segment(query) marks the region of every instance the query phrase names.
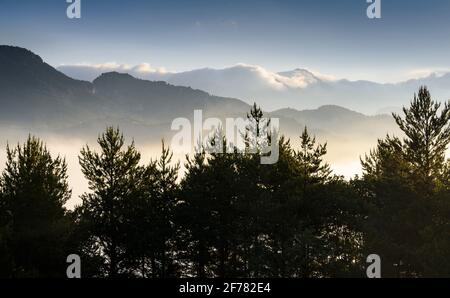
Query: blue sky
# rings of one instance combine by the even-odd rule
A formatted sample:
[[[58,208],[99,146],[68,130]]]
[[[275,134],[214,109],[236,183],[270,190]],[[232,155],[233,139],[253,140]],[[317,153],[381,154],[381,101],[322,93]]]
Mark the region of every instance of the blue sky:
[[[382,0],[382,20],[371,20],[366,17],[367,0],[276,0],[123,0],[82,0],[82,18],[78,20],[69,20],[65,13],[67,5],[65,0],[0,0],[0,43],[25,47],[37,53],[52,65],[115,62],[133,65],[147,62],[156,67],[163,67],[172,71],[181,71],[205,67],[221,68],[240,63],[259,65],[272,71],[280,71],[298,68],[306,68],[341,78],[374,80],[379,81],[396,81],[429,71],[444,71],[450,69],[450,0]]]

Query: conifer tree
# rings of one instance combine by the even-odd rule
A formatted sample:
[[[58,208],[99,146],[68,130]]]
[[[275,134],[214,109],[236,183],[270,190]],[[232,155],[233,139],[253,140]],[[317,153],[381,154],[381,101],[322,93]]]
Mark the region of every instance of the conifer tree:
[[[161,156],[155,163],[156,168],[154,188],[151,192],[151,205],[153,216],[154,246],[159,265],[159,272],[158,276],[163,278],[176,276],[176,266],[173,255],[176,245],[176,225],[174,215],[177,207],[179,192],[178,180],[179,163],[172,165],[173,153],[166,147],[163,141]]]
[[[377,148],[362,161],[364,173],[362,184],[364,185],[362,195],[368,205],[368,217],[365,227],[366,237],[366,248],[378,252],[383,259],[384,276],[389,277],[431,275],[439,269],[438,262],[445,265],[445,259],[438,253],[449,246],[447,242],[438,240],[438,237],[445,237],[442,233],[449,222],[445,212],[447,187],[446,178],[448,174],[445,153],[450,142],[450,108],[447,102],[443,107],[432,99],[427,87],[421,87],[409,106],[403,109],[404,117],[394,114],[394,119],[405,135],[403,140],[388,136],[383,140],[379,140]]]
[[[421,87],[417,95],[415,94],[409,108],[403,108],[404,118],[397,114],[393,114],[395,121],[406,136],[404,142],[406,157],[416,175],[417,182],[422,182],[419,187],[421,187],[426,191],[432,191],[433,184],[442,174],[445,162],[445,152],[450,142],[450,107],[447,101],[441,109],[441,104],[431,99],[430,93],[426,87]]]
[[[212,263],[212,258],[210,254],[210,249],[214,235],[211,226],[213,219],[212,209],[209,199],[211,195],[208,180],[209,182],[207,158],[204,150],[197,153],[192,157],[187,157],[185,165],[186,172],[184,177],[181,182],[181,198],[177,216],[179,224],[184,228],[184,243],[186,248],[183,254],[187,261],[185,262],[193,264],[193,268],[185,270],[188,276],[195,276],[200,278],[211,277],[209,273],[210,264]]]
[[[6,249],[4,257],[11,256],[10,271],[5,275],[11,277],[61,277],[65,275],[66,242],[70,227],[70,223],[67,218],[64,206],[71,195],[67,179],[67,166],[65,160],[60,157],[53,158],[44,144],[38,138],[29,136],[26,142],[22,145],[18,145],[12,149],[8,146],[6,168],[3,172],[0,182],[1,194],[0,203],[2,211],[0,216],[4,224],[1,229],[3,233],[1,249]]]
[[[83,148],[79,159],[82,171],[89,183],[90,192],[81,196],[83,203],[79,208],[80,220],[81,224],[86,227],[89,232],[91,243],[102,257],[105,266],[104,273],[111,278],[115,278],[123,274],[127,274],[127,268],[123,265],[126,258],[125,243],[130,240],[127,237],[125,211],[137,191],[136,186],[140,184],[140,174],[142,169],[139,165],[140,155],[135,147],[134,142],[124,148],[124,138],[118,129],[108,127],[105,132],[98,139],[98,144],[101,152],[95,152],[87,145]]]

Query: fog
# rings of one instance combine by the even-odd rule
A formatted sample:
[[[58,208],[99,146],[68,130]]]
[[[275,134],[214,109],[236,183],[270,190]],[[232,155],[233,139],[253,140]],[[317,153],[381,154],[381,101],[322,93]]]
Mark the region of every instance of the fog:
[[[81,148],[87,144],[94,150],[99,151],[95,136],[87,140],[68,136],[53,135],[43,134],[44,135],[34,134],[43,140],[54,158],[57,154],[66,159],[68,166],[69,185],[72,191],[72,198],[67,202],[66,207],[72,209],[77,205],[81,204],[80,196],[85,192],[89,191],[88,184],[81,171],[81,167],[79,164],[79,156]],[[347,180],[357,174],[361,174],[361,168],[359,158],[376,145],[376,139],[368,140],[363,140],[359,142],[345,140],[341,141],[336,140],[325,140],[318,137],[318,142],[322,143],[328,141],[328,153],[325,160],[329,163],[335,174],[344,176]],[[0,143],[0,169],[4,170],[6,159],[6,146],[8,142],[11,146],[16,146],[19,141],[21,145],[26,140],[28,133],[16,130],[10,130],[7,133],[3,131]],[[141,153],[141,164],[147,164],[153,159],[159,158],[161,151],[161,142],[156,142],[149,144],[138,138],[135,138],[136,147]],[[173,158],[173,163],[180,161],[181,165],[179,174],[182,178],[184,171],[185,153],[176,153]],[[299,137],[291,137],[291,143],[295,149],[299,147]],[[125,144],[130,144],[133,139],[125,135],[126,140]],[[165,143],[170,146],[170,140],[166,140]]]

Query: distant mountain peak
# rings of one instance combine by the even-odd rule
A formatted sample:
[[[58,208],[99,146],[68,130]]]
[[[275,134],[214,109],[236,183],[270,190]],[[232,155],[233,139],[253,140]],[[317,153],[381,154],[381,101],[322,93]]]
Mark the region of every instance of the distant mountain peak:
[[[137,80],[137,78],[136,78],[131,75],[127,73],[122,73],[114,71],[110,72],[103,73],[93,81],[94,84],[102,81],[119,80]]]
[[[350,114],[355,115],[364,116],[363,114],[355,111],[351,109],[347,108],[337,105],[323,105],[318,108],[317,111],[324,113],[343,114],[341,115]]]
[[[294,108],[285,108],[279,109],[273,112],[274,113],[293,113],[291,112],[300,113],[316,112],[327,113],[333,113],[340,114],[344,113],[353,114],[359,114],[364,115],[360,113],[344,107],[337,105],[323,105],[319,107],[312,109],[305,109],[301,110]]]
[[[290,71],[279,72],[278,74],[282,76],[291,78],[298,77],[305,77],[310,79],[311,80],[319,80],[314,74],[306,69],[298,68],[295,69]]]
[[[295,68],[295,69],[288,71],[279,72],[279,74],[288,75],[288,76],[295,75],[309,75],[314,76],[314,74],[308,70],[303,68]]]

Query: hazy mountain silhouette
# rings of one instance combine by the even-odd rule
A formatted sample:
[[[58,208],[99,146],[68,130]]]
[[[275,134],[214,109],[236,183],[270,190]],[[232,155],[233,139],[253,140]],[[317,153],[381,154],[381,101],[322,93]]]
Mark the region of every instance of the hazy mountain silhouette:
[[[127,133],[136,137],[144,135],[149,143],[172,136],[171,123],[177,117],[193,118],[195,108],[203,110],[204,117],[217,117],[223,119],[227,117],[244,117],[250,108],[248,104],[238,99],[213,96],[206,92],[188,87],[175,86],[162,81],[149,81],[136,78],[128,74],[113,72],[103,74],[91,82],[76,80],[63,74],[44,62],[40,57],[25,49],[7,46],[0,46],[0,95],[1,113],[0,128],[3,132],[7,127],[18,127],[24,131],[37,133],[41,135],[45,132],[74,136],[94,136],[107,125],[118,125]],[[281,132],[296,139],[304,125],[308,126],[311,132],[318,135],[321,139],[329,141],[337,146],[344,142],[348,144],[362,144],[370,147],[377,138],[395,130],[391,115],[369,116],[338,106],[327,105],[316,109],[309,110],[283,109],[274,111],[268,115],[280,118]],[[307,84],[316,84],[321,80],[305,70],[299,69],[282,75],[296,79],[289,84],[300,83],[301,79]],[[354,156],[361,146],[353,146]]]
[[[92,83],[71,79],[44,62],[40,57],[27,50],[18,47],[0,46],[0,102],[1,108],[0,113],[2,121],[40,123],[44,120],[48,124],[61,121],[68,124],[78,120],[80,114],[85,120],[94,117],[94,105],[100,104],[92,93]]]
[[[115,72],[103,74],[92,83],[73,79],[63,74],[44,62],[40,57],[25,49],[11,46],[0,46],[0,86],[1,122],[28,127],[40,127],[55,130],[74,129],[81,128],[90,130],[97,126],[102,128],[108,123],[126,125],[154,125],[170,122],[176,117],[192,115],[195,109],[203,109],[206,115],[222,116],[239,111],[245,111],[249,109],[248,105],[236,99],[212,96],[205,92],[187,87],[178,87],[162,82],[154,82],[137,79],[127,74],[120,74]]]
[[[276,73],[256,65],[239,64],[234,66],[219,69],[205,68],[181,72],[168,72],[152,69],[147,65],[132,67],[120,65],[99,65],[95,66],[83,65],[70,65],[60,66],[58,69],[74,78],[92,80],[99,75],[101,71],[112,70],[118,70],[128,72],[136,77],[153,80],[162,80],[175,85],[197,88],[213,94],[241,99],[250,104],[255,100],[266,110],[271,111],[282,108],[289,107],[297,109],[312,109],[324,105],[340,105],[370,115],[387,110],[394,111],[403,106],[409,104],[412,91],[424,84],[430,88],[435,99],[441,101],[450,99],[450,73],[442,75],[433,74],[427,77],[396,83],[380,83],[362,80],[354,81],[343,79],[338,80],[332,77],[312,72],[302,68]]]
[[[248,105],[236,99],[216,97],[200,90],[195,90],[191,88],[174,86],[162,81],[148,81],[135,78],[128,74],[122,74],[115,72],[103,74],[93,81],[94,91],[95,95],[102,98],[110,103],[108,111],[112,114],[117,114],[150,124],[165,122],[174,118],[191,115],[195,109],[201,109],[207,114],[215,116],[224,116],[249,109]]]
[[[300,127],[309,126],[319,132],[318,134],[328,137],[339,136],[345,138],[344,136],[366,139],[375,139],[388,132],[392,132],[397,131],[394,124],[392,116],[388,114],[372,116],[368,116],[339,106],[327,105],[317,109],[300,111],[288,108],[275,111],[271,113],[271,117],[286,118],[294,120]]]

